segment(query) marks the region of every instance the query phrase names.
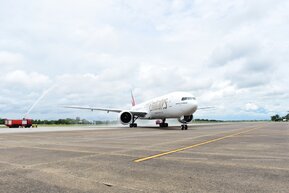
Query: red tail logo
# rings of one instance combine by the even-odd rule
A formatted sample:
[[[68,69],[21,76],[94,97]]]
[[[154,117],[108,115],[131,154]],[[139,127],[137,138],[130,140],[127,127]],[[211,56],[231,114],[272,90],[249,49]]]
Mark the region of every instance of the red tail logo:
[[[131,100],[132,106],[135,106],[136,105],[134,97],[132,92],[131,90],[131,94],[132,102]]]

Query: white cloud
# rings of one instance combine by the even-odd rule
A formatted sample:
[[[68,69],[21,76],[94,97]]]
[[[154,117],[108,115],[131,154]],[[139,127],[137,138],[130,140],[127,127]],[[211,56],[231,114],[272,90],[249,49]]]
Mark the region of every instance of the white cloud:
[[[2,85],[3,85],[7,84],[8,86],[15,87],[19,87],[23,86],[28,88],[30,89],[34,87],[40,88],[38,87],[46,86],[51,83],[51,82],[48,76],[35,72],[28,72],[17,70],[15,71],[9,72],[1,77],[0,80]]]
[[[247,103],[245,106],[245,110],[248,111],[255,111],[259,109],[260,107],[254,103]]]
[[[24,56],[20,53],[8,51],[1,51],[1,46],[0,49],[0,62],[1,72],[4,73],[10,70],[13,70],[18,67],[23,67],[24,61],[25,61]]]
[[[269,118],[271,111],[284,111],[289,105],[287,100],[289,91],[288,84],[289,58],[288,54],[289,42],[288,12],[289,2],[268,0],[262,2],[242,0],[220,2],[216,1],[163,0],[151,1],[118,0],[98,1],[70,1],[66,0],[38,1],[24,1],[17,0],[12,2],[8,1],[1,3],[0,10],[1,39],[0,40],[1,93],[0,103],[4,104],[3,113],[11,114],[18,105],[24,110],[46,89],[55,83],[57,87],[43,99],[46,103],[40,103],[34,112],[36,117],[54,117],[76,115],[66,110],[60,113],[53,105],[65,103],[111,106],[129,106],[130,98],[129,90],[133,87],[138,102],[175,90],[190,91],[196,95],[201,106],[218,106],[220,111],[200,113],[203,117],[226,119],[259,118]],[[257,100],[259,108],[257,112],[247,111],[245,106]],[[107,117],[106,115],[81,112],[86,117]]]
[[[0,65],[9,65],[18,64],[22,62],[23,60],[23,56],[21,54],[17,53],[13,53],[5,51],[1,51],[0,54]]]

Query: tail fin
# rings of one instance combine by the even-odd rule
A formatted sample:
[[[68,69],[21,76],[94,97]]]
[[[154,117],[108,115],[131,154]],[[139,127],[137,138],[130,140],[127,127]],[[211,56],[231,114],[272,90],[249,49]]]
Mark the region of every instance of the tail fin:
[[[132,90],[131,92],[131,96],[132,100],[131,99],[132,106],[135,106],[136,104],[133,94]]]

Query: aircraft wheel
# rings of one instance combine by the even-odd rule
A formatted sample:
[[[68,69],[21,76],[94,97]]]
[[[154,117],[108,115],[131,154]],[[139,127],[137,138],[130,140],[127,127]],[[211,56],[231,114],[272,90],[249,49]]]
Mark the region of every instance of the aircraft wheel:
[[[129,126],[132,128],[133,127],[137,127],[137,124],[135,123],[131,123]]]
[[[162,127],[168,127],[168,123],[160,123],[159,126]]]
[[[188,126],[186,125],[181,125],[181,130],[187,130],[188,128]]]

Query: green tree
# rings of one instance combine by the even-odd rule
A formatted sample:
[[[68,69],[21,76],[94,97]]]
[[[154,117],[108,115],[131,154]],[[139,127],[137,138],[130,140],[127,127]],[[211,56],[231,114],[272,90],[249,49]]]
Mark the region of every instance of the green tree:
[[[273,116],[271,116],[271,121],[280,121],[281,119],[281,117],[277,114]]]
[[[284,118],[288,121],[289,119],[289,112]]]

